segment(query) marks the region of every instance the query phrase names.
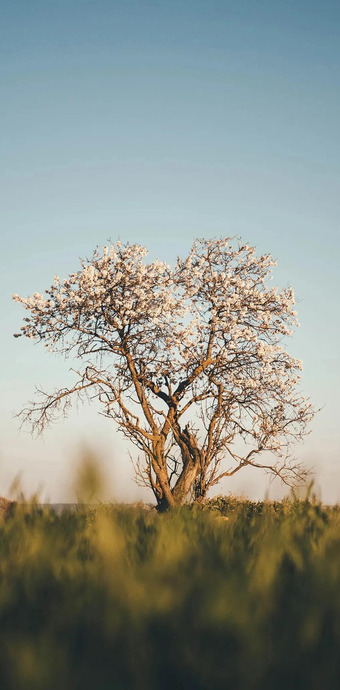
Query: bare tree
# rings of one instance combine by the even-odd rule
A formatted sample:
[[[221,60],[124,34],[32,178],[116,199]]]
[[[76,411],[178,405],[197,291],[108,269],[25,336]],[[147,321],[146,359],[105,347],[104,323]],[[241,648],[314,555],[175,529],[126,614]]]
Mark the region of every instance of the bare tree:
[[[186,260],[178,260],[174,270],[162,262],[145,263],[145,247],[119,243],[95,252],[90,260],[81,262],[81,269],[61,282],[56,275],[53,285],[42,295],[36,292],[31,299],[12,296],[30,312],[19,334],[40,341],[50,350],[73,356],[78,363],[76,384],[47,394],[40,390],[40,398],[22,411],[21,416],[39,432],[49,423],[67,412],[73,398],[94,397],[102,404],[102,414],[117,422],[119,429],[138,447],[137,480],[152,489],[160,509],[183,504],[189,497],[202,501],[210,487],[247,466],[264,468],[289,485],[302,480],[307,471],[291,457],[291,442],[303,437],[314,413],[310,402],[298,392],[301,363],[286,352],[284,342],[297,324],[293,289],[268,288],[266,282],[275,263],[269,255],[256,257],[254,248],[230,238],[196,241]]]

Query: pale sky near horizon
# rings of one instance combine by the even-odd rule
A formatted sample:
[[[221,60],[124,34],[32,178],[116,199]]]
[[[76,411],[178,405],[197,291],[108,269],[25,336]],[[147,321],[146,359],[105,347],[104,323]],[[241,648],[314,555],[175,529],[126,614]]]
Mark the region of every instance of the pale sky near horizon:
[[[110,0],[3,1],[0,8],[1,184],[1,290],[2,336],[1,341],[0,494],[6,494],[13,479],[20,472],[22,487],[27,494],[41,487],[41,499],[71,500],[71,480],[80,447],[97,449],[107,470],[108,495],[127,500],[153,497],[134,486],[127,448],[111,423],[99,417],[93,408],[81,409],[46,433],[44,439],[33,440],[27,432],[18,433],[18,421],[12,417],[33,395],[35,383],[51,389],[70,380],[69,363],[50,356],[41,346],[11,336],[21,325],[25,310],[10,299],[13,292],[25,295],[46,289],[57,272],[62,278],[79,266],[78,256],[89,256],[96,245],[104,245],[109,238],[146,244],[152,256],[171,262],[188,251],[194,238],[239,235],[262,252],[270,252],[278,261],[273,282],[283,287],[291,283],[297,295],[300,325],[289,350],[304,361],[303,390],[320,410],[303,445],[296,448],[296,455],[316,470],[316,484],[326,502],[340,501],[339,358],[340,138],[340,4],[334,0],[261,0],[195,0],[182,1]],[[255,470],[238,474],[233,482],[225,482],[218,491],[243,491],[252,498],[262,498],[268,490],[268,477]],[[269,487],[269,496],[283,495],[282,488],[277,483]]]

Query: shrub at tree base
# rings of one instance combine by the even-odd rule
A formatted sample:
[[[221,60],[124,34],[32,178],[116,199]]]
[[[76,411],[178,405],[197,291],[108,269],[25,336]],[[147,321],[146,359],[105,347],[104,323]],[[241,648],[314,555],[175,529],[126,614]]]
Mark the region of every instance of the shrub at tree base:
[[[340,512],[309,501],[284,502],[280,511],[277,504],[263,503],[260,510],[251,511],[249,502],[228,501],[227,520],[216,520],[217,510],[181,508],[163,516],[137,509],[108,508],[57,515],[51,510],[40,510],[35,506],[17,507],[14,516],[0,524],[0,686],[2,690],[110,690],[172,690],[179,687],[188,690],[286,690],[290,688],[333,690],[338,687],[340,674]]]

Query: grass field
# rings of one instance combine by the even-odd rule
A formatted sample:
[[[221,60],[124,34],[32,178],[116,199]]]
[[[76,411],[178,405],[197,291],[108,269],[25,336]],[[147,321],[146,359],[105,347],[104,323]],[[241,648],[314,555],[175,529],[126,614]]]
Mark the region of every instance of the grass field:
[[[43,510],[33,503],[17,507],[14,515],[0,522],[0,690],[154,690],[285,689],[334,690],[340,686],[340,511],[309,500],[257,503],[229,498],[218,498],[199,509],[185,508],[164,516],[138,507],[104,506],[89,511],[82,508],[59,515],[47,508]]]

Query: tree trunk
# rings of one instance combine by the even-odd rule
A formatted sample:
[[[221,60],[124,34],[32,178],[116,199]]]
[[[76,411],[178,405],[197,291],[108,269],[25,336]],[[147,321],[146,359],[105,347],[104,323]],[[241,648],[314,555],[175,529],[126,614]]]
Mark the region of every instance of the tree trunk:
[[[199,467],[193,463],[184,466],[183,470],[177,482],[173,489],[173,496],[175,500],[176,505],[183,505],[195,481],[197,475],[199,471]]]
[[[153,466],[158,482],[160,488],[160,492],[155,494],[157,501],[157,508],[159,512],[164,512],[174,507],[181,507],[185,502],[192,489],[194,489],[195,498],[197,498],[195,491],[195,486],[197,478],[202,478],[198,483],[201,487],[201,494],[204,482],[204,477],[202,473],[202,465],[203,461],[202,452],[198,447],[195,437],[186,428],[179,437],[182,455],[183,469],[173,489],[170,488],[168,472],[164,455],[164,446],[155,445],[154,451],[156,457]]]
[[[192,464],[189,466],[185,466],[176,484],[172,490],[169,488],[165,491],[163,490],[161,496],[156,495],[157,503],[157,510],[160,512],[165,512],[170,509],[176,507],[181,507],[185,502],[191,490],[198,472],[199,468]],[[157,477],[163,489],[164,483],[160,481],[160,477]]]

